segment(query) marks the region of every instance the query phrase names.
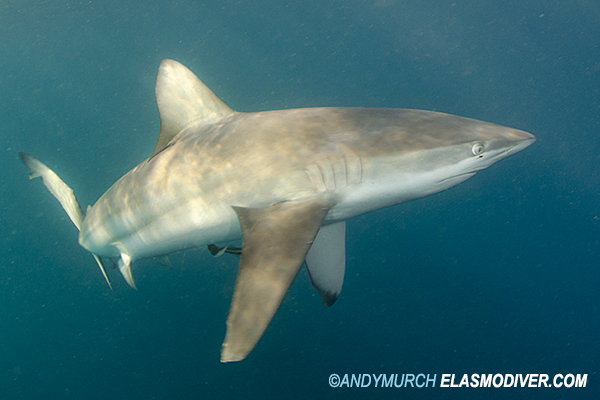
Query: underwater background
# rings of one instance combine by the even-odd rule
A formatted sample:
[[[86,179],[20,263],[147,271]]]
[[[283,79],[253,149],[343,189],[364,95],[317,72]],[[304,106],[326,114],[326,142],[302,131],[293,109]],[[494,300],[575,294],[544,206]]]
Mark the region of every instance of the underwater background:
[[[214,399],[294,398],[588,399],[600,396],[600,201],[600,2],[589,0],[558,1],[470,0],[190,1],[0,1],[0,399]],[[91,255],[78,245],[76,228],[39,180],[31,181],[17,154],[23,150],[41,159],[74,189],[83,208],[94,203],[111,184],[151,154],[158,136],[159,124],[154,95],[154,82],[159,62],[168,57],[184,63],[235,111],[252,111],[315,106],[401,107],[441,111],[514,127],[533,133],[538,142],[457,186],[429,197],[348,220],[346,277],[343,291],[335,306],[326,309],[303,268],[262,340],[243,363],[220,364],[219,355],[239,261],[236,257],[212,258],[204,248],[174,254],[172,271],[150,260],[140,260],[132,267],[139,291],[130,289],[116,270],[108,270],[116,291],[109,290]],[[499,374],[588,374],[586,388],[439,388],[441,374]],[[331,388],[328,377],[332,374],[437,374],[436,388]]]

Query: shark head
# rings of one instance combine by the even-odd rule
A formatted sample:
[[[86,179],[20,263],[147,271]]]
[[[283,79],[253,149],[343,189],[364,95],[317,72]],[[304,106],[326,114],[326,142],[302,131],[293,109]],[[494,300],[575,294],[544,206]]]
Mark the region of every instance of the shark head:
[[[403,109],[336,109],[337,114],[353,114],[336,118],[337,122],[349,119],[348,126],[356,126],[360,133],[360,145],[347,144],[352,150],[337,158],[347,166],[334,165],[326,169],[321,161],[319,168],[309,168],[315,175],[314,181],[335,182],[336,174],[327,174],[327,170],[338,171],[350,171],[338,175],[359,176],[354,185],[340,193],[339,204],[328,215],[328,219],[343,220],[370,211],[430,195],[452,187],[470,178],[480,171],[503,159],[524,149],[535,141],[535,137],[524,131],[468,118],[438,112]],[[328,155],[327,160],[337,159]],[[345,127],[344,131],[352,130]]]
[[[426,138],[426,145],[416,153],[421,158],[421,162],[410,160],[414,169],[421,167],[424,173],[421,177],[431,185],[431,189],[435,192],[449,188],[473,176],[479,171],[487,168],[497,162],[528,147],[536,140],[534,136],[527,132],[495,124],[452,115],[436,113],[430,117],[436,121],[429,127],[429,131],[423,133]],[[424,110],[423,113],[431,114]]]

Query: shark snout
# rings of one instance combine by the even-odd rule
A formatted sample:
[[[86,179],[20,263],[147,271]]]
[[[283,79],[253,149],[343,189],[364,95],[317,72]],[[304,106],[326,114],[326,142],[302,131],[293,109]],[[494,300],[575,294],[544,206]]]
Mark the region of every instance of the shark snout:
[[[526,135],[528,135],[526,137],[518,142],[513,146],[507,150],[506,155],[508,155],[516,153],[528,147],[536,141],[536,137],[526,132],[521,132]]]

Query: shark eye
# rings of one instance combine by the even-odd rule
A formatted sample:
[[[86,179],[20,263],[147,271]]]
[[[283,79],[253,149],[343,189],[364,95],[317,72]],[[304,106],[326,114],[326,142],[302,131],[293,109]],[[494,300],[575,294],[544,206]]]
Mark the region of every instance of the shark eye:
[[[472,150],[473,155],[477,156],[481,156],[482,155],[484,151],[484,147],[483,143],[479,142],[478,142],[473,145]]]

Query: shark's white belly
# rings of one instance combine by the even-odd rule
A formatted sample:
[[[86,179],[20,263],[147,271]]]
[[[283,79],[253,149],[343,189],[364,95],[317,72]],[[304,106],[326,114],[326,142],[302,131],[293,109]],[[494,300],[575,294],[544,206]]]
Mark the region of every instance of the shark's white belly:
[[[470,162],[458,162],[450,167],[446,165],[440,168],[432,167],[431,158],[438,156],[431,151],[426,154],[422,152],[414,152],[396,156],[366,158],[362,157],[355,161],[348,162],[349,156],[340,157],[337,162],[332,162],[330,157],[327,161],[331,166],[327,168],[320,161],[319,168],[307,167],[315,193],[331,193],[337,204],[331,209],[327,217],[328,223],[344,220],[372,211],[437,193],[460,183],[473,176],[480,166],[475,166]]]
[[[82,230],[80,237],[80,244],[93,253],[107,257],[117,257],[124,253],[129,255],[133,260],[138,259],[169,254],[174,252],[207,244],[235,240],[241,238],[241,230],[236,216],[231,207],[223,205],[213,208],[210,213],[203,212],[204,208],[199,206],[198,201],[190,201],[181,204],[177,207],[166,212],[158,217],[154,216],[149,219],[144,213],[112,215],[109,222],[107,219],[95,221],[90,226],[94,234]]]
[[[390,179],[377,182],[367,182],[355,188],[342,191],[338,205],[330,210],[327,221],[334,222],[348,219],[358,215],[423,197],[439,192],[464,181],[473,176],[474,173],[460,175],[455,177],[438,179],[438,174],[432,173],[423,173],[413,174],[399,173],[390,175]]]

